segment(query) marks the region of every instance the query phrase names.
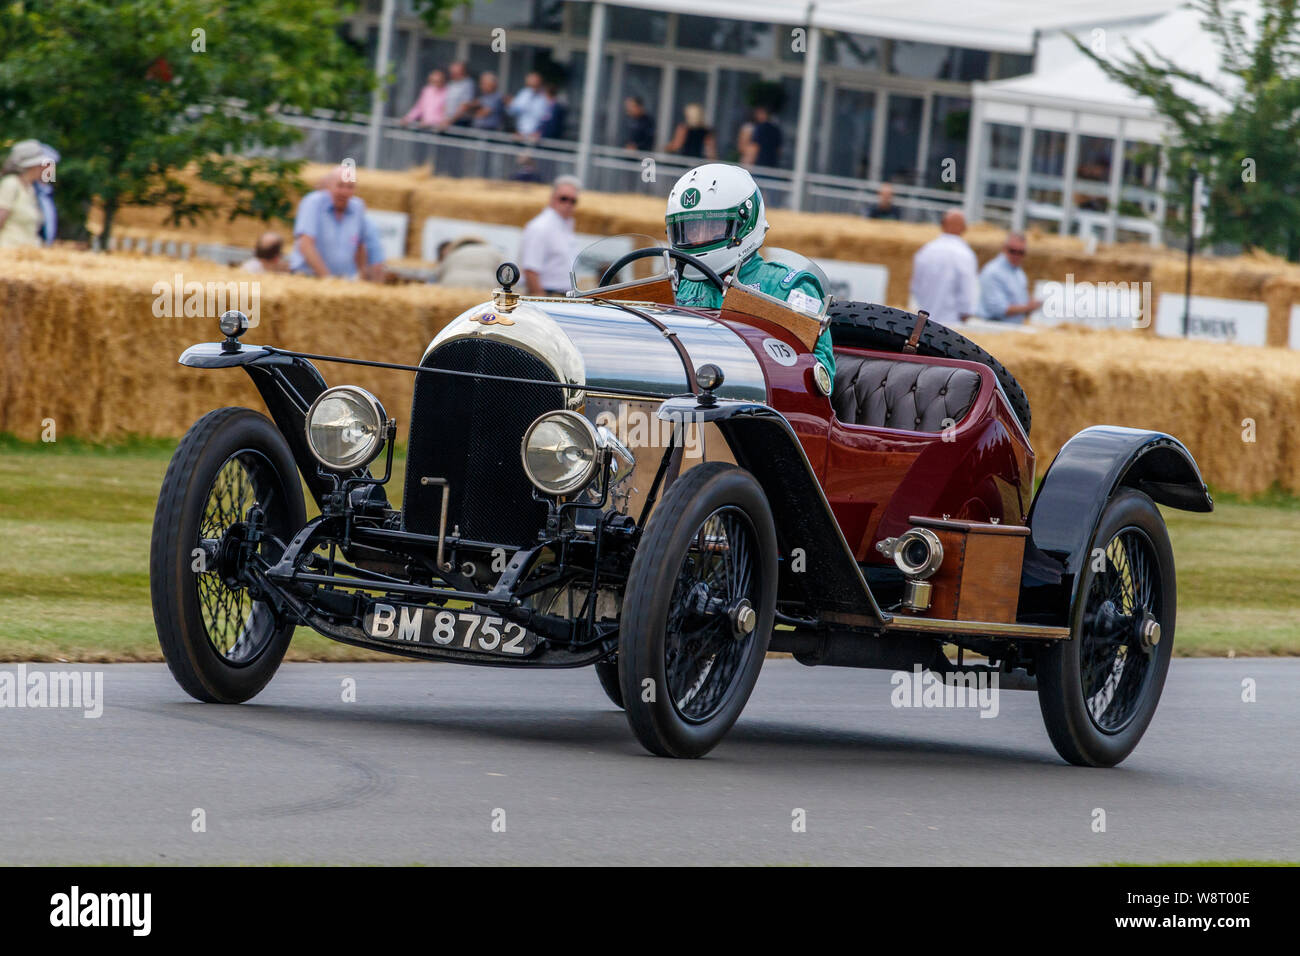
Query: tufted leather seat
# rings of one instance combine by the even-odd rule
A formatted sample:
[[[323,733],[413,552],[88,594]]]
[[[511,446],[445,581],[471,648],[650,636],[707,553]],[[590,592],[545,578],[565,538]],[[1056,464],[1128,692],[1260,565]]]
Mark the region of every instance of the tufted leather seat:
[[[980,389],[980,376],[972,370],[848,354],[837,353],[835,379],[831,399],[834,413],[841,423],[927,432],[941,432],[947,419],[959,423],[974,403]]]

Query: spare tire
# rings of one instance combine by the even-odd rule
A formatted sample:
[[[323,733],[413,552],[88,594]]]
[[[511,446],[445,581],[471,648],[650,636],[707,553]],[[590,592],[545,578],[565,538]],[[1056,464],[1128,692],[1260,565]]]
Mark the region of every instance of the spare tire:
[[[877,304],[850,301],[833,303],[829,310],[831,335],[834,345],[890,352],[902,352],[916,324],[917,316],[906,311]],[[998,379],[1011,407],[1028,435],[1030,430],[1031,416],[1029,401],[1023,389],[1007,369],[988,352],[953,329],[935,322],[926,322],[917,345],[917,354],[976,362],[990,368]]]

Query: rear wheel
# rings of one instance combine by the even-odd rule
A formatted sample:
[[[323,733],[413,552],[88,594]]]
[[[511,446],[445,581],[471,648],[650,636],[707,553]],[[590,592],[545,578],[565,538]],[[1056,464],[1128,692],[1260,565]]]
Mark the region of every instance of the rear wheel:
[[[660,756],[699,757],[717,745],[737,719],[755,685],[769,641],[774,619],[777,578],[777,546],[771,509],[761,487],[750,473],[727,463],[705,463],[692,468],[672,484],[651,517],[631,568],[622,610],[618,662],[622,698],[632,730],[645,748]]]
[[[900,353],[911,335],[918,316],[906,311],[872,303],[850,302],[837,302],[828,310],[832,340],[837,345]],[[969,361],[988,366],[997,378],[1012,409],[1028,436],[1031,423],[1030,405],[1025,392],[1011,373],[991,354],[953,329],[936,322],[926,322],[917,345],[917,354]]]
[[[203,417],[189,430],[177,449],[166,472],[155,515],[151,542],[150,583],[155,622],[163,655],[175,679],[188,694],[204,702],[239,703],[256,695],[275,673],[291,639],[294,623],[278,619],[269,605],[255,599],[234,575],[251,508],[264,517],[264,536],[255,549],[266,562],[274,562],[305,522],[305,505],[296,465],[284,437],[266,417],[246,408],[222,408]]]
[[[1149,496],[1124,488],[1106,504],[1093,539],[1071,625],[1071,638],[1045,650],[1039,662],[1039,703],[1050,738],[1063,759],[1080,766],[1114,766],[1124,759],[1136,746],[1153,717],[1165,681],[1174,639],[1176,584],[1172,551],[1162,516]]]

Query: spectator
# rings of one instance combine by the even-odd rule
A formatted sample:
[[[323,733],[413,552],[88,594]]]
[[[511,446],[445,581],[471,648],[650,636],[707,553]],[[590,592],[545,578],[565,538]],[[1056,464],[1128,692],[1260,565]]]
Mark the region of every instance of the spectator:
[[[540,128],[552,109],[544,93],[541,74],[535,70],[527,74],[524,87],[508,102],[507,111],[514,120],[515,129],[518,134],[529,139],[536,139],[540,134]]]
[[[547,107],[547,113],[539,129],[540,137],[548,139],[558,139],[563,138],[567,119],[567,108],[558,96],[558,88],[556,84],[550,83],[546,85],[544,95]]]
[[[624,149],[643,152],[653,152],[655,143],[655,125],[653,116],[646,112],[642,99],[638,96],[629,96],[623,101],[626,118]]]
[[[581,189],[581,181],[572,176],[560,176],[555,180],[548,206],[525,226],[521,239],[519,256],[527,293],[531,295],[564,295],[569,288],[571,267],[577,253],[575,236],[574,217]]]
[[[255,244],[253,257],[244,262],[241,267],[245,271],[255,273],[281,273],[289,271],[289,267],[283,256],[283,239],[277,231],[263,232]]]
[[[439,265],[435,281],[443,285],[466,288],[491,289],[496,286],[496,270],[505,258],[498,249],[475,236],[469,236],[444,244],[440,249]]]
[[[489,71],[480,75],[478,95],[474,101],[472,124],[474,128],[499,131],[504,129],[505,112],[504,99],[498,88],[497,76]]]
[[[760,106],[753,108],[753,121],[742,128],[738,145],[741,163],[746,166],[774,167],[778,166],[783,137],[781,129],[775,124],[767,107]]]
[[[428,76],[426,84],[422,89],[415,103],[401,121],[401,125],[406,126],[413,123],[419,126],[441,129],[447,125],[448,119],[446,110],[448,91],[445,72],[440,69],[434,69]]]
[[[42,219],[35,183],[45,174],[47,179],[52,174],[56,157],[37,140],[23,140],[14,145],[0,171],[0,248],[39,245]]]
[[[532,155],[526,151],[519,155],[516,168],[510,177],[512,181],[535,183],[542,182],[541,174]]]
[[[365,215],[362,236],[362,242],[365,254],[366,262],[361,276],[368,281],[382,283],[387,280],[387,271],[385,265],[387,257],[383,247],[381,234],[377,223],[373,216]]]
[[[1042,306],[1042,301],[1030,299],[1027,276],[1021,266],[1028,247],[1024,235],[1013,231],[1008,236],[999,254],[985,265],[979,274],[980,296],[979,314],[991,320],[1020,323],[1026,322],[1030,314]]]
[[[871,207],[868,213],[868,217],[873,219],[900,220],[900,211],[894,203],[894,191],[892,185],[885,183],[879,188],[876,201]]]
[[[684,122],[678,124],[672,138],[665,150],[687,157],[716,160],[716,142],[712,128],[707,125],[703,107],[697,103],[690,103],[684,107]]]
[[[917,308],[928,312],[931,320],[947,326],[953,326],[976,312],[979,291],[976,256],[970,247],[961,237],[967,226],[961,210],[951,209],[944,214],[941,225],[941,235],[922,246],[914,256],[910,289]]]
[[[321,188],[303,197],[298,208],[294,227],[295,245],[290,260],[291,270],[298,274],[355,278],[360,271],[363,275],[367,264],[363,235],[365,218],[365,204],[355,193],[355,176],[352,170],[341,166],[336,168],[322,181]]]
[[[447,123],[456,126],[469,126],[474,114],[475,83],[468,75],[465,64],[458,61],[451,64],[449,68],[449,81],[444,105]]]

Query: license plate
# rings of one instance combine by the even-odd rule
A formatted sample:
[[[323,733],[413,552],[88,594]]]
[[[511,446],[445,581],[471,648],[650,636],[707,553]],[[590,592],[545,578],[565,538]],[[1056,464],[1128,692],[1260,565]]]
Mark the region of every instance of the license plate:
[[[369,637],[396,644],[421,645],[510,657],[527,657],[537,646],[538,638],[519,624],[494,615],[470,611],[456,611],[443,608],[373,602],[365,615],[362,626]]]

